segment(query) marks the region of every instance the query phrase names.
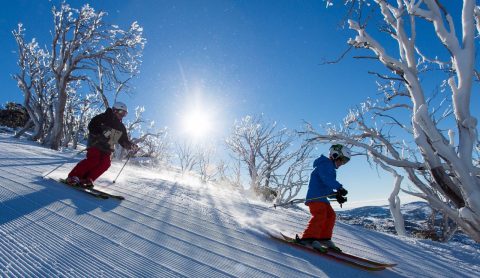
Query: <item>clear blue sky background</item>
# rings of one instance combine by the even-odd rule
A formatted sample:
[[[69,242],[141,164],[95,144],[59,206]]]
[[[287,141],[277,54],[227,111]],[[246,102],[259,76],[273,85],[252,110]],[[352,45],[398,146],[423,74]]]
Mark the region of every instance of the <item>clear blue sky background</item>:
[[[179,118],[198,100],[205,109],[214,113],[216,136],[220,137],[226,135],[234,120],[247,115],[264,113],[266,117],[292,129],[301,129],[303,119],[317,126],[328,122],[339,123],[349,109],[376,92],[375,79],[366,72],[380,67],[368,62],[349,58],[336,65],[319,65],[324,59],[336,59],[346,48],[346,41],[352,33],[340,30],[338,24],[343,15],[333,9],[327,10],[322,1],[223,1],[219,0],[199,1],[173,1],[151,0],[147,1],[104,0],[100,1],[68,1],[72,7],[79,8],[85,3],[90,3],[94,9],[109,12],[104,21],[127,29],[131,22],[136,21],[143,27],[147,43],[139,76],[134,81],[134,96],[121,98],[132,108],[142,104],[146,109],[145,117],[156,121],[157,126],[167,126],[174,132],[179,129]],[[0,102],[12,101],[21,102],[23,97],[10,75],[16,71],[16,45],[11,32],[20,21],[25,25],[27,41],[35,37],[43,44],[50,44],[52,24],[51,6],[60,2],[43,0],[19,0],[4,2],[0,13],[0,60],[2,64],[0,71],[1,92]],[[392,180],[389,174],[382,173],[379,178],[377,172],[369,167],[363,158],[357,158],[338,171],[339,180],[350,190],[349,198],[354,203],[387,198],[392,188]],[[326,153],[327,145],[317,149],[317,154]]]

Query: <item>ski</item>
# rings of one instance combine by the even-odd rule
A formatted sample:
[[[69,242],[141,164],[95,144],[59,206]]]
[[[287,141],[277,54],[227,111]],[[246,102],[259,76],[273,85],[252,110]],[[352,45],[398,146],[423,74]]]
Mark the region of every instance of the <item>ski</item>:
[[[126,198],[120,195],[114,195],[103,191],[97,190],[99,189],[91,188],[93,189],[88,189],[90,190],[101,195],[108,196],[106,197],[120,200],[124,200]]]
[[[393,267],[397,265],[396,263],[386,263],[374,261],[363,257],[357,256],[352,254],[346,253],[342,251],[328,250],[330,251],[340,255],[343,256],[360,261],[373,265],[380,266],[389,267]]]
[[[104,192],[93,188],[86,188],[78,186],[75,186],[67,183],[65,179],[61,179],[57,180],[54,181],[56,181],[63,184],[82,192],[86,193],[93,196],[97,198],[104,199],[114,198],[115,199],[122,200],[126,199],[123,196],[115,195]]]
[[[373,271],[378,271],[385,270],[386,266],[379,265],[375,265],[367,262],[362,262],[358,260],[344,256],[339,255],[337,252],[333,252],[327,249],[327,252],[319,251],[315,249],[311,246],[298,243],[292,238],[281,234],[281,237],[273,234],[269,234],[272,238],[277,240],[288,244],[301,249],[314,253],[318,255],[324,256],[337,261],[343,263],[360,268],[364,270]]]
[[[355,260],[364,262],[372,265],[388,267],[393,267],[397,265],[396,263],[387,263],[375,261],[362,257],[348,253],[339,250],[333,249],[328,249],[329,252],[332,252],[339,255],[350,258]],[[293,240],[295,240],[285,235],[281,234],[285,239]]]
[[[396,263],[386,263],[382,262],[374,261],[373,260],[358,256],[335,249],[328,249],[328,252],[334,253],[338,255],[359,261],[369,264],[377,266],[386,267],[393,267],[397,265]],[[281,234],[285,239],[289,239],[295,241],[294,239],[290,238],[289,237],[282,234]],[[322,252],[326,252],[324,251],[322,250]]]

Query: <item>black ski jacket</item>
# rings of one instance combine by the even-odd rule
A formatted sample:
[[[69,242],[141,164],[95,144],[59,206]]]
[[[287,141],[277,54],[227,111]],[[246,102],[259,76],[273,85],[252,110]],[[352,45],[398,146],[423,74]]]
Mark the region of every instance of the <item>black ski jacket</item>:
[[[104,152],[110,153],[114,151],[114,145],[118,143],[125,149],[131,149],[133,144],[128,138],[126,129],[122,122],[115,116],[111,108],[107,108],[105,112],[93,117],[88,126],[89,133],[88,140],[88,147],[95,147]]]

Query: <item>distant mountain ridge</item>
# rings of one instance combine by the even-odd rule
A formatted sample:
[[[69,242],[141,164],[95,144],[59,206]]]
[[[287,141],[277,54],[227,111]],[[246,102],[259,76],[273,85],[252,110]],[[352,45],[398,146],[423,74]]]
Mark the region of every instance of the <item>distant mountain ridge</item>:
[[[393,218],[392,219],[388,204],[384,206],[367,206],[341,211],[337,211],[337,219],[342,222],[357,226],[361,226],[365,228],[392,234],[396,234]],[[427,202],[418,201],[402,205],[401,211],[404,217],[406,230],[409,235],[416,235],[424,231],[428,230],[428,222],[431,215],[432,211]],[[451,241],[480,246],[461,232],[457,232]]]

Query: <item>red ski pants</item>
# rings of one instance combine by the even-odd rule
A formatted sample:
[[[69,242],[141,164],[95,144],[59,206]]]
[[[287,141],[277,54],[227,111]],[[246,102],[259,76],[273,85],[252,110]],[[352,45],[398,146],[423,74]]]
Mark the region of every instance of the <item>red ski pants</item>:
[[[87,151],[86,159],[79,162],[71,171],[68,175],[69,177],[76,176],[81,179],[89,179],[93,182],[109,168],[111,164],[110,153],[103,152],[98,149],[94,147],[89,147]]]
[[[334,225],[335,225],[336,215],[333,209],[329,203],[321,202],[311,202],[308,204],[310,212],[312,216],[303,234],[302,239],[331,239],[332,237]]]

